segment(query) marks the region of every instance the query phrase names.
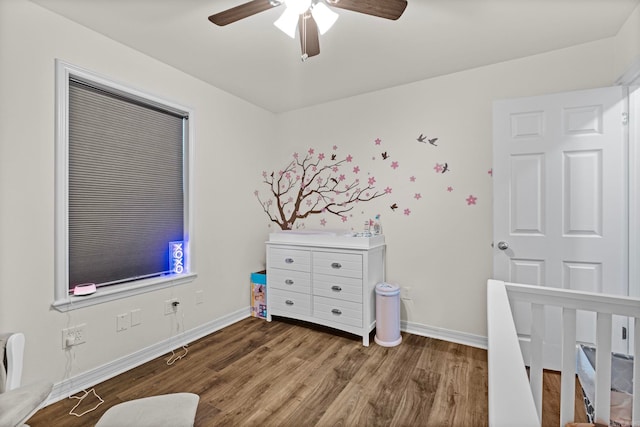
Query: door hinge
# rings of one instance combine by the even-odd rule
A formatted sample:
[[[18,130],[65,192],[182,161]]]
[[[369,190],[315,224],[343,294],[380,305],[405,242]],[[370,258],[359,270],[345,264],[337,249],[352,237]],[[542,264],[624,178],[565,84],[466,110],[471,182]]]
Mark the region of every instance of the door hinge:
[[[622,115],[622,123],[623,125],[627,125],[629,121],[629,116],[628,112],[623,112]]]
[[[627,339],[627,329],[626,327],[622,327],[622,339],[625,340]]]

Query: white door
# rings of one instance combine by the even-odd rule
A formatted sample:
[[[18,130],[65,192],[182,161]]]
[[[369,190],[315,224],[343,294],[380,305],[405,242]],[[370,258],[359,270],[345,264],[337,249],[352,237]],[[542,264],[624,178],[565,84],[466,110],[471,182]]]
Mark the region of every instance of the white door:
[[[494,102],[494,153],[493,158],[494,198],[494,278],[511,282],[622,295],[628,294],[627,142],[623,123],[624,93],[621,87],[598,89],[500,101]],[[547,309],[544,365],[556,370],[560,362],[560,326],[560,308]],[[595,314],[578,312],[577,339],[586,343],[595,343]],[[514,307],[516,326],[521,337],[526,337],[530,331],[530,312],[522,305]],[[626,318],[614,317],[613,351],[627,353],[627,343],[622,337],[622,327],[627,326]]]

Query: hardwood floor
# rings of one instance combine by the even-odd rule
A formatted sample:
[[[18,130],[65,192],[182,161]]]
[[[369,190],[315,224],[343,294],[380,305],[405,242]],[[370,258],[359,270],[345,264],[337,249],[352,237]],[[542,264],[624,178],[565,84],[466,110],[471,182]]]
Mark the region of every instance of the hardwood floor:
[[[65,427],[94,425],[108,408],[124,401],[154,395],[177,392],[192,392],[200,396],[195,426],[484,426],[488,425],[487,406],[487,354],[485,350],[434,339],[403,333],[403,341],[398,347],[386,348],[372,343],[370,347],[363,347],[357,337],[320,327],[281,320],[270,323],[260,319],[249,318],[192,343],[185,357],[169,366],[166,361],[170,355],[151,361],[96,386],[95,390],[105,401],[98,409],[79,418],[68,414],[78,400],[66,399],[42,409],[27,422],[32,427],[56,426]],[[80,413],[94,405],[97,400],[88,398],[75,412]],[[554,417],[545,415],[550,422]]]

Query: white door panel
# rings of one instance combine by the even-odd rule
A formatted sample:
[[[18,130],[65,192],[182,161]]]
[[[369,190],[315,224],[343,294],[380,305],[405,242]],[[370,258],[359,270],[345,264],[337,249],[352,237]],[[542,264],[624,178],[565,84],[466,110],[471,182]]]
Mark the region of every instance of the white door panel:
[[[494,278],[514,282],[623,295],[628,293],[627,193],[626,142],[622,120],[624,93],[621,87],[608,88],[499,101],[494,103]],[[595,343],[595,316],[578,312],[578,340]],[[559,345],[561,328],[554,326],[560,319],[559,310],[547,310],[547,345]],[[621,330],[627,319],[615,317],[613,351],[627,352],[627,343],[621,338]],[[517,329],[523,337],[530,332],[530,314],[514,306]]]

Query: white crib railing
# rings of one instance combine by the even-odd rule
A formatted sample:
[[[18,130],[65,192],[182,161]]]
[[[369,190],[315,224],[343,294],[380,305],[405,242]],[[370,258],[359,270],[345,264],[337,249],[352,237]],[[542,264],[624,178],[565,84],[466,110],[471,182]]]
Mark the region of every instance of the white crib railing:
[[[489,424],[494,427],[521,426],[540,426],[542,417],[542,380],[543,368],[542,359],[545,322],[544,306],[562,307],[562,325],[557,325],[562,331],[561,393],[560,412],[560,425],[574,421],[576,359],[576,310],[583,310],[597,313],[596,340],[595,422],[608,425],[610,416],[611,360],[611,343],[612,315],[629,316],[634,323],[634,355],[632,426],[640,426],[640,298],[623,297],[561,289],[508,283],[489,279],[487,287],[489,404]],[[528,380],[509,300],[531,303],[532,315],[530,354],[530,371]]]

